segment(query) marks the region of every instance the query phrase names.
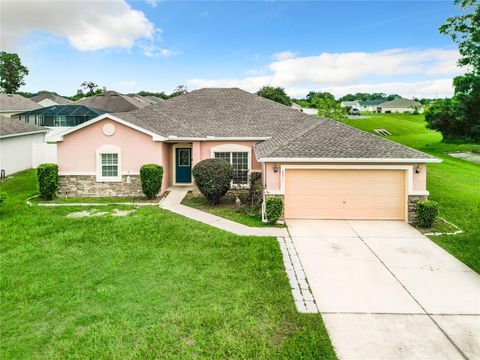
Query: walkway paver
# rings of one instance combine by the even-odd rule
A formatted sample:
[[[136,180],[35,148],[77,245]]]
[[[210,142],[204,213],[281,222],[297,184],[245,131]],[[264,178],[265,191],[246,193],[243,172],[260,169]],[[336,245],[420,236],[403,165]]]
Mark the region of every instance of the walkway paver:
[[[257,227],[250,227],[203,211],[180,204],[182,200],[191,189],[187,187],[170,187],[168,196],[160,203],[160,207],[178,214],[189,218],[238,235],[245,236],[265,236],[284,237],[288,236],[288,232],[286,228],[273,228],[267,227],[263,228]]]
[[[342,359],[480,359],[480,276],[406,223],[393,221],[347,221],[287,220],[292,239],[318,307],[338,355]]]

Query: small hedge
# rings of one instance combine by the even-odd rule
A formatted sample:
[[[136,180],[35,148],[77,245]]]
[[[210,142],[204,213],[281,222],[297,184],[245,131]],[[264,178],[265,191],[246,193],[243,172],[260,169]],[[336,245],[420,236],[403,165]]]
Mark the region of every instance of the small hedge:
[[[421,201],[416,204],[417,214],[417,224],[418,226],[427,228],[431,227],[438,215],[439,210],[439,206],[437,202],[425,200],[426,201]]]
[[[163,167],[159,165],[155,164],[146,164],[141,167],[140,172],[141,183],[142,187],[142,191],[148,199],[154,199],[157,195],[161,189],[163,177]]]
[[[55,164],[45,163],[37,166],[37,176],[40,195],[43,199],[48,200],[52,200],[57,190],[58,184],[58,166]]]
[[[0,192],[0,206],[3,205],[3,204],[5,201],[7,197],[6,193],[2,192]]]
[[[199,190],[205,197],[210,204],[217,204],[226,193],[229,190],[233,175],[233,169],[228,161],[221,159],[206,159],[195,165],[192,172],[196,184]]]
[[[268,223],[272,225],[276,224],[277,222],[280,218],[282,214],[283,210],[283,202],[282,198],[278,197],[270,197],[266,199],[265,209],[265,213]]]

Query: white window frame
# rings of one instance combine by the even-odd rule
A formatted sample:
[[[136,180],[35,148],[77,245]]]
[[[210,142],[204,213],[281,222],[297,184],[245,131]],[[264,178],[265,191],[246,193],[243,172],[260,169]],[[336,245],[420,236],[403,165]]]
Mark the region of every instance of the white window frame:
[[[249,188],[250,184],[249,179],[252,171],[251,156],[251,147],[243,145],[235,144],[222,144],[224,145],[219,145],[215,147],[211,148],[211,158],[215,158],[215,153],[220,152],[230,152],[230,163],[232,163],[232,157],[231,152],[241,152],[248,153],[248,157],[247,159],[248,163],[247,182],[246,184],[234,184],[232,179],[231,185],[232,187],[241,188]]]
[[[99,147],[96,151],[96,182],[121,182],[122,178],[121,163],[122,165],[121,149],[114,145],[106,145]],[[102,174],[102,154],[117,154],[118,160],[118,169],[116,177],[104,177]]]

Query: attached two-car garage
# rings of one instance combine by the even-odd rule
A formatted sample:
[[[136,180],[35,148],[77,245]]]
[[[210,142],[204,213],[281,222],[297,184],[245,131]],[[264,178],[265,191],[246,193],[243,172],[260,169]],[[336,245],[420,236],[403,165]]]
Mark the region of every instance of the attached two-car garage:
[[[397,169],[323,169],[287,168],[284,175],[285,207],[285,219],[377,219],[404,220],[406,216],[406,171]]]

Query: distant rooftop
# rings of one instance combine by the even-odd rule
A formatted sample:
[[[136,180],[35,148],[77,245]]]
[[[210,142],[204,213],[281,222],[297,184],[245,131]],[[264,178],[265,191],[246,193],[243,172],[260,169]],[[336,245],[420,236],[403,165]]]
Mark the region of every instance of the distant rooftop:
[[[155,103],[154,101],[136,94],[134,95],[126,95],[113,91],[108,91],[104,93],[80,99],[74,104],[83,105],[103,110],[110,113],[128,112],[130,111],[144,108]]]
[[[71,104],[69,105],[56,105],[45,107],[16,114],[15,116],[30,115],[39,115],[56,116],[54,115],[63,116],[97,116],[105,113],[105,111],[100,109],[93,108],[88,106],[75,104]]]
[[[30,99],[24,97],[18,94],[0,94],[0,112],[8,112],[23,111],[41,108],[43,107]]]
[[[54,93],[50,92],[42,92],[37,95],[30,98],[33,101],[37,103],[41,102],[43,100],[48,99],[60,105],[64,105],[74,103],[70,100],[62,97]]]

